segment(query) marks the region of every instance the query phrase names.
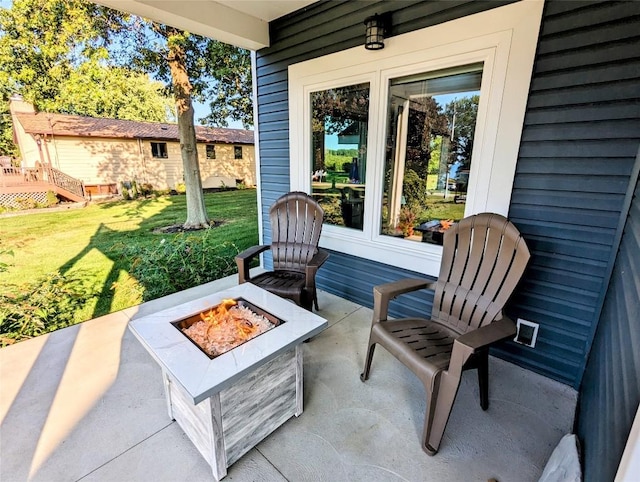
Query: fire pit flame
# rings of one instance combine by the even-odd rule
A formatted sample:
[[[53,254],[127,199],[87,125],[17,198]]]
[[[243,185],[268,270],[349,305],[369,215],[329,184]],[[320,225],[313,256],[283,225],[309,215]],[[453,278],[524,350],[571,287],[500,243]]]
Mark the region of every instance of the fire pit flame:
[[[200,313],[199,318],[187,326],[180,326],[181,331],[205,352],[208,356],[213,357],[220,355],[265,332],[276,326],[264,316],[255,312],[244,303],[240,304],[234,299],[224,299],[220,304],[205,312]]]

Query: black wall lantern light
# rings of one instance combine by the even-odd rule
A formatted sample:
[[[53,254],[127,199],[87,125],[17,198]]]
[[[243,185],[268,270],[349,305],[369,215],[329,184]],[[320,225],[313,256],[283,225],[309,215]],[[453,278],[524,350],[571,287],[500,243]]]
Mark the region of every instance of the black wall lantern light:
[[[388,32],[389,16],[388,14],[384,14],[380,15],[376,14],[366,18],[364,22],[366,28],[365,45],[365,49],[370,50],[379,50],[384,48],[384,40],[385,36]]]

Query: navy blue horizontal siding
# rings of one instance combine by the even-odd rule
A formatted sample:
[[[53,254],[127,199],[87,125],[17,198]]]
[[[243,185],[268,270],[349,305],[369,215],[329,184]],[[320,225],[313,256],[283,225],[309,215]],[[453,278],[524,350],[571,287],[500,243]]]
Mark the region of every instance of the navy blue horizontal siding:
[[[508,314],[540,323],[538,344],[534,350],[507,342],[495,354],[578,388],[604,298],[614,252],[612,248],[619,229],[619,219],[640,137],[640,89],[637,77],[640,70],[640,2],[597,2],[548,0],[545,5],[509,214],[529,243],[533,256],[525,277],[508,308]],[[363,2],[336,1],[320,2],[271,23],[272,46],[257,53],[257,92],[262,184],[262,204],[265,214],[275,199],[289,190],[289,162],[287,68],[292,64],[363,44],[363,19],[374,13],[392,11],[392,36],[448,21],[512,2],[443,1]],[[320,288],[371,307],[373,285],[416,274],[393,267],[335,252],[317,275]],[[427,314],[430,309],[430,297],[413,296],[391,308],[395,315]],[[270,241],[270,229],[265,215],[265,241]]]
[[[610,480],[614,479],[640,400],[640,263],[638,258],[640,251],[640,184],[637,184],[631,203],[617,258],[580,390],[577,414],[576,431],[580,438],[584,454],[584,482]],[[640,170],[640,149],[635,174]]]
[[[510,306],[520,317],[541,323],[536,349],[522,348],[507,344],[500,349],[501,356],[575,386],[579,387],[601,309],[615,253],[614,247],[625,197],[629,185],[640,138],[640,4],[636,2],[566,2],[550,0],[546,3],[531,85],[509,215],[524,235],[532,251],[532,257],[526,277]],[[562,366],[561,373],[552,373]]]
[[[338,294],[364,306],[373,306],[373,286],[380,284],[398,280],[398,279],[417,276],[414,272],[338,252],[331,251],[329,259],[318,273],[317,279],[321,287],[330,292]],[[423,316],[431,312],[433,293],[422,291],[415,294],[403,296],[401,300],[391,302],[389,312],[393,317],[408,316]],[[418,276],[424,279],[424,274]]]

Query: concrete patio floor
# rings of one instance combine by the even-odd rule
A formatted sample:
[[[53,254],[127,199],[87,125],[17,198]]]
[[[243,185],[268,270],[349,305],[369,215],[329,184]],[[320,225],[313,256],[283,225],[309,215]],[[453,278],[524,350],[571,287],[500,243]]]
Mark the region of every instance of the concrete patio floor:
[[[493,477],[499,481],[537,481],[550,454],[563,435],[571,431],[577,392],[566,386],[496,358],[490,358],[490,408],[484,413],[479,406],[475,372],[466,372],[439,453],[432,458],[421,451],[419,442],[425,409],[425,394],[418,379],[384,350],[378,347],[368,383],[359,381],[371,318],[371,310],[321,291],[319,315],[329,320],[329,328],[304,346],[304,413],[298,418],[291,419],[233,465],[224,481],[485,481]],[[129,320],[236,284],[234,276],[141,305],[0,350],[0,481],[212,481],[211,470],[178,425],[167,416],[160,369],[126,327]]]

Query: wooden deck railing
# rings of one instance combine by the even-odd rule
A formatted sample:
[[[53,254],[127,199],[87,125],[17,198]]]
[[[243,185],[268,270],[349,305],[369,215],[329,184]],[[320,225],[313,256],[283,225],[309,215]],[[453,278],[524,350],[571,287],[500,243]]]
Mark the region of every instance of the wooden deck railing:
[[[50,178],[50,182],[56,186],[74,194],[81,197],[85,197],[84,186],[82,182],[72,177],[57,169],[53,168],[47,168]]]
[[[9,190],[16,192],[22,188],[27,192],[31,192],[35,189],[50,189],[64,196],[69,193],[75,197],[84,198],[85,192],[83,182],[72,177],[57,169],[49,167],[35,168],[24,168],[6,167],[0,169],[0,189]]]

